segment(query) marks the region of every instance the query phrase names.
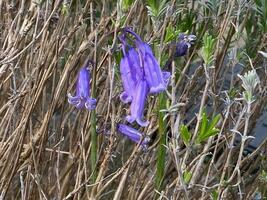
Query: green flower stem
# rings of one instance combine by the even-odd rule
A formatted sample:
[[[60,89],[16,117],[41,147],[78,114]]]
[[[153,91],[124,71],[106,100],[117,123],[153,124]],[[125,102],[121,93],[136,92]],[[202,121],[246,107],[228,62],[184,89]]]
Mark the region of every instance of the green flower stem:
[[[96,124],[96,114],[95,110],[92,110],[91,115],[91,162],[92,178],[93,183],[96,179],[96,171],[97,155],[97,141]]]
[[[91,119],[90,117],[91,124],[91,131],[90,129],[91,135],[91,152],[90,150],[91,156],[90,154],[91,166],[92,176],[91,180],[94,182],[95,182],[97,175],[96,167],[97,161],[97,141],[96,124],[96,113],[95,109],[91,111]],[[92,86],[92,98],[96,98],[96,66],[94,66],[93,69]]]
[[[159,116],[159,126],[158,133],[160,138],[158,146],[157,157],[157,162],[156,167],[157,165],[156,174],[156,189],[159,190],[160,190],[162,182],[164,175],[165,164],[166,150],[166,139],[167,135],[165,129],[166,129],[164,121],[164,113],[159,111],[163,109],[164,109],[166,104],[166,98],[165,93],[161,93],[159,96],[158,114]]]

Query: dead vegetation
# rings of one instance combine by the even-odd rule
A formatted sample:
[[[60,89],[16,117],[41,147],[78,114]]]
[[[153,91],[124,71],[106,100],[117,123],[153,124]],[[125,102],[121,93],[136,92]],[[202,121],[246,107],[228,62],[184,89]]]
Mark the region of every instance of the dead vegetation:
[[[257,30],[257,23],[253,24],[251,33],[244,29],[247,23],[260,18],[255,10],[257,6],[253,1],[224,1],[218,5],[218,10],[210,10],[197,1],[166,1],[166,8],[161,15],[152,17],[145,6],[150,4],[134,0],[128,8],[121,9],[120,4],[112,1],[60,1],[0,0],[0,144],[0,199],[156,199],[253,199],[256,192],[261,192],[262,197],[266,197],[266,140],[251,153],[244,154],[247,139],[266,105],[266,59],[257,53],[258,49],[266,52],[266,32]],[[165,121],[168,138],[166,146],[165,169],[160,188],[155,187],[158,138],[158,96],[150,97],[145,114],[151,125],[142,131],[151,137],[151,145],[145,153],[136,145],[116,133],[116,124],[123,120],[129,108],[121,103],[118,96],[122,92],[118,69],[120,48],[117,36],[121,27],[131,26],[147,41],[151,43],[161,64],[165,62],[173,50],[165,40],[166,30],[169,25],[176,25],[184,21],[184,27],[177,27],[182,31],[189,30],[197,36],[198,42],[191,48],[188,56],[172,63],[172,72],[180,75],[173,78],[169,87]],[[90,156],[91,149],[92,113],[85,110],[78,110],[67,103],[67,93],[74,91],[77,72],[88,59],[95,63],[91,67],[93,78],[92,83],[97,101],[96,115],[97,149],[97,167],[93,169]],[[255,100],[251,103],[242,100],[242,82],[234,72],[238,63],[243,63],[244,67],[237,73],[242,74],[255,68],[260,80],[254,92]],[[201,127],[201,114],[207,105],[211,109],[207,115],[209,120],[218,112],[221,117],[218,123],[218,134],[196,145],[194,142]],[[213,54],[214,60],[209,68],[202,61],[200,50],[205,31],[216,35],[216,42]],[[181,137],[179,128],[183,123],[188,127],[193,139],[187,146]],[[222,89],[227,72],[231,74],[230,86],[226,89]],[[247,56],[240,58],[239,49],[246,52]],[[236,142],[239,133],[242,137],[242,142]],[[255,41],[249,43],[253,34]],[[250,50],[257,55],[249,54]]]

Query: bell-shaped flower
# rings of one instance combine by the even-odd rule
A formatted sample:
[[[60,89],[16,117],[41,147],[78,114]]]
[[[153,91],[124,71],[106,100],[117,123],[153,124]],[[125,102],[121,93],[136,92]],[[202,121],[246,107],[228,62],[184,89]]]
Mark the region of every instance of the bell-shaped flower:
[[[76,94],[77,95],[73,96],[70,94],[68,94],[68,102],[73,105],[77,108],[80,109],[85,107],[86,109],[90,110],[95,109],[96,105],[96,99],[90,97],[90,75],[89,68],[85,67],[81,68],[78,75],[78,79],[76,85]]]
[[[149,45],[142,41],[139,35],[132,31],[131,29],[125,28],[119,38],[122,43],[123,58],[121,59],[120,66],[120,70],[122,82],[124,90],[120,97],[122,102],[126,103],[131,102],[130,110],[130,114],[125,118],[128,122],[132,123],[136,121],[139,125],[145,127],[150,123],[143,120],[143,116],[145,104],[148,93],[158,93],[162,91],[166,90],[169,80],[171,73],[164,71],[162,71]],[[131,44],[126,42],[126,36],[129,40],[128,33],[134,36],[134,40]],[[135,44],[133,48],[133,43]]]
[[[183,56],[187,54],[188,50],[194,42],[196,40],[196,36],[194,35],[187,35],[183,33],[182,32],[179,36],[179,40],[177,44],[176,43],[175,57],[179,57]]]
[[[134,142],[137,143],[142,142],[140,143],[143,148],[146,148],[148,143],[149,143],[149,138],[144,136],[144,135],[137,130],[129,126],[123,124],[119,124],[118,127],[118,129],[120,133],[128,138]]]
[[[120,65],[120,70],[122,82],[124,90],[120,96],[121,101],[125,103],[128,103],[132,101],[134,94],[134,90],[136,86],[142,75],[140,74],[142,74],[140,66],[140,61],[139,56],[135,49],[133,48],[132,48],[126,53],[124,49],[124,56],[121,60]]]
[[[126,119],[128,122],[132,123],[135,121],[141,126],[146,127],[144,126],[148,126],[149,122],[143,120],[143,114],[146,100],[148,92],[148,86],[146,80],[142,79],[140,79],[135,89],[133,90],[135,94],[133,97],[133,99],[130,108],[130,115],[127,116]]]
[[[149,45],[142,41],[139,35],[127,28],[125,28],[125,31],[133,35],[135,38],[136,47],[141,54],[142,62],[146,81],[147,81],[149,88],[149,93],[159,93],[165,90],[166,90],[169,77],[170,77],[170,73],[163,73],[158,62],[153,53]]]
[[[145,78],[148,84],[149,88],[149,93],[159,93],[165,90],[166,90],[169,78],[170,78],[170,73],[168,72],[163,72],[160,67],[158,62],[153,54],[148,44],[143,43],[142,46],[143,47],[138,47],[142,50],[144,65]]]

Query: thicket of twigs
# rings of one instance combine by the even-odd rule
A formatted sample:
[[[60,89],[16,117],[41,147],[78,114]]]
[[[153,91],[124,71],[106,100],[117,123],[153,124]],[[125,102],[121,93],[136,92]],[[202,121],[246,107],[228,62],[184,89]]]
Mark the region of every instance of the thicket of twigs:
[[[157,2],[153,0],[89,1],[80,0],[62,1],[7,0],[0,2],[0,171],[0,199],[182,199],[252,199],[256,197],[267,198],[266,140],[252,152],[245,152],[253,128],[266,105],[266,95],[267,75],[266,56],[267,4],[265,0],[235,0],[231,1],[207,0],[192,1],[182,0],[173,1],[165,0]],[[159,95],[150,96],[146,105],[145,116],[150,122],[149,127],[139,129],[151,139],[150,146],[145,151],[136,144],[119,134],[116,129],[118,122],[126,123],[124,118],[129,111],[129,106],[122,104],[119,98],[122,89],[119,71],[119,62],[121,58],[120,42],[117,37],[122,27],[130,27],[141,36],[144,41],[149,43],[162,67],[172,58],[176,40],[180,31],[196,35],[197,39],[186,56],[174,59],[169,69],[173,74],[167,91]],[[79,110],[67,102],[67,93],[74,93],[78,71],[88,59],[94,63],[90,68],[92,75],[92,94],[97,100],[97,107],[95,111]]]

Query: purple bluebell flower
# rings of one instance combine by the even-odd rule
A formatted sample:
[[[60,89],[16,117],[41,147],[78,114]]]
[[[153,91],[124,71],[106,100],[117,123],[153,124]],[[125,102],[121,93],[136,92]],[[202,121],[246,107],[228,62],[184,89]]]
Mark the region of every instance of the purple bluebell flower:
[[[149,87],[149,93],[159,93],[162,91],[166,90],[169,77],[168,75],[170,75],[169,73],[165,73],[163,76],[163,73],[156,58],[155,57],[149,45],[142,41],[139,35],[127,28],[123,29],[129,33],[133,35],[135,37],[135,41],[136,47],[140,53],[141,59],[141,65],[144,70],[144,75]]]
[[[175,57],[179,57],[183,56],[187,54],[188,50],[196,39],[196,36],[194,35],[187,35],[183,33],[182,32],[179,36],[179,40],[177,44],[176,43]]]
[[[137,143],[141,142],[141,146],[144,148],[146,148],[149,142],[149,138],[148,137],[144,137],[142,133],[135,129],[129,126],[123,124],[119,124],[118,127],[119,132],[123,135],[127,137],[131,140],[135,142],[136,143]]]
[[[120,63],[120,70],[122,82],[124,90],[120,96],[121,101],[125,103],[131,102],[130,110],[130,114],[125,118],[128,122],[132,123],[136,121],[139,125],[144,127],[148,126],[149,122],[143,120],[143,116],[145,104],[148,93],[158,93],[162,91],[166,90],[169,80],[171,74],[166,71],[162,71],[149,45],[142,41],[139,35],[127,28],[125,28],[119,38],[122,44],[123,57]],[[133,46],[126,42],[126,36],[129,40],[128,33],[134,36]]]
[[[90,97],[90,74],[89,69],[88,67],[84,67],[82,68],[81,68],[78,75],[78,79],[76,85],[76,94],[77,95],[73,96],[70,94],[68,94],[68,102],[73,105],[77,108],[80,109],[84,107],[89,110],[95,109],[96,105],[96,99]]]
[[[145,103],[147,97],[148,89],[146,81],[144,78],[144,72],[141,66],[141,63],[139,55],[137,51],[129,45],[130,47],[127,53],[126,50],[127,45],[125,39],[125,34],[119,37],[122,43],[122,48],[124,56],[120,63],[120,72],[124,90],[120,97],[122,102],[126,103],[131,102],[130,111],[130,115],[126,117],[126,120],[131,123],[135,121],[141,126],[146,126],[150,123],[147,121],[143,121],[143,115]]]
[[[150,48],[147,44],[144,44],[143,47],[145,48],[144,57],[144,64],[145,78],[148,84],[150,89],[149,90],[150,93],[159,93],[165,90],[166,90],[169,77],[170,77],[170,73],[166,72],[163,73],[160,67],[158,62],[154,56]]]
[[[124,49],[123,53],[124,51],[124,56],[121,60],[120,65],[120,70],[122,82],[124,90],[120,96],[121,101],[125,103],[128,103],[132,101],[134,94],[134,90],[136,86],[142,75],[139,58],[138,54],[135,49],[131,48],[126,54]]]
[[[126,119],[128,122],[132,123],[135,121],[141,126],[145,127],[148,126],[149,122],[147,121],[143,121],[143,114],[146,100],[148,91],[148,87],[147,82],[143,79],[141,79],[134,90],[135,94],[133,97],[133,100],[130,107],[130,115],[127,116]]]
[[[176,48],[174,53],[166,63],[164,67],[164,69],[171,69],[171,64],[173,60],[177,57],[181,57],[186,55],[188,53],[188,49],[189,49],[196,39],[196,36],[194,35],[187,35],[183,33],[180,33],[178,38],[178,42],[176,43],[175,44],[175,48]]]

